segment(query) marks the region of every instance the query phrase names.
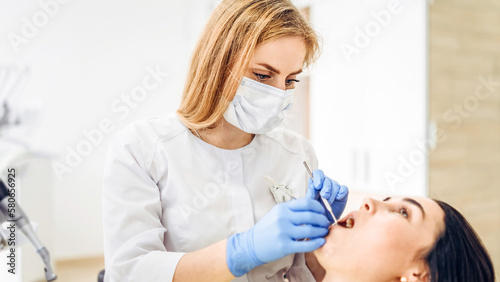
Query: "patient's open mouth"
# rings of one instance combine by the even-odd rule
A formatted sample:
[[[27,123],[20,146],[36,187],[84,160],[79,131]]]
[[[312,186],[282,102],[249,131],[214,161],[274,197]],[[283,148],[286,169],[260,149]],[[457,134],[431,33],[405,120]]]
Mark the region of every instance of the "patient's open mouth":
[[[353,216],[352,215],[348,215],[347,217],[342,220],[338,222],[338,226],[339,225],[346,228],[350,229],[354,227],[355,221]]]

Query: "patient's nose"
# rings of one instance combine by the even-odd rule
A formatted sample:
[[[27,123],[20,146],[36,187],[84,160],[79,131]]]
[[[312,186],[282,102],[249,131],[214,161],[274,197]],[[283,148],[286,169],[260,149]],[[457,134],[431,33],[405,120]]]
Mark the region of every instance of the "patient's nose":
[[[361,210],[364,210],[369,213],[375,213],[378,205],[376,200],[375,200],[371,198],[365,198],[362,203]]]

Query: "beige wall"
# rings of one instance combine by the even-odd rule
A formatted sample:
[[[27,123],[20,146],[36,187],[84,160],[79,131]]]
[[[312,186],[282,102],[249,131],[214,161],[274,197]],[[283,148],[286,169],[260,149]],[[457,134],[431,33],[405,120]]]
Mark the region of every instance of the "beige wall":
[[[497,277],[500,271],[500,81],[500,1],[490,0],[436,0],[430,7],[430,119],[436,122],[438,127],[445,138],[439,140],[435,150],[431,151],[429,172],[430,180],[430,196],[443,200],[453,205],[463,212],[484,242],[494,262]],[[490,85],[482,81],[493,81]]]

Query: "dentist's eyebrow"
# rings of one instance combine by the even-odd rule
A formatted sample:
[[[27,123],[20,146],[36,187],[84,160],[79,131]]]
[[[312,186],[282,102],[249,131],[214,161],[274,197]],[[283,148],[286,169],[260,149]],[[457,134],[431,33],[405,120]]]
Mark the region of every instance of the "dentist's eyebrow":
[[[414,205],[420,209],[422,213],[422,216],[425,220],[425,211],[420,203],[415,200],[411,198],[403,198],[402,200],[409,203]],[[383,200],[384,201],[389,201],[391,198],[392,197],[388,197]]]
[[[297,75],[303,72],[303,71],[301,68],[300,70],[293,72],[290,74],[288,75]]]
[[[279,75],[281,73],[278,70],[271,66],[265,63],[258,63],[256,64],[264,67],[270,71],[275,73]],[[300,74],[303,70],[302,69],[295,71],[288,75],[295,75]]]

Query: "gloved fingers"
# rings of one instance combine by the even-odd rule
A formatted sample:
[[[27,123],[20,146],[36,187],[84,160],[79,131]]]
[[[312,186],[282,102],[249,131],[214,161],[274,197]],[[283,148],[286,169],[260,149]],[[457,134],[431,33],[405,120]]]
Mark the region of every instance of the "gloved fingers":
[[[290,243],[290,247],[291,253],[302,253],[311,252],[323,246],[326,240],[323,238],[316,238],[306,241],[294,241]]]
[[[320,227],[308,225],[302,225],[298,226],[294,226],[289,230],[290,238],[296,240],[307,238],[313,239],[316,238],[320,238],[325,237],[328,233],[328,227]]]
[[[325,176],[322,170],[317,169],[313,171],[314,188],[318,191],[321,191],[323,186],[323,182],[325,181]]]
[[[342,198],[339,200],[335,200],[335,201],[332,205],[332,210],[336,217],[339,218],[342,214],[346,206],[348,198],[348,191],[347,187],[343,186],[341,188],[341,192],[339,192],[340,195],[341,193],[343,198]]]
[[[345,185],[341,185],[339,190],[336,195],[335,200],[336,201],[340,201],[347,202],[349,191],[348,189]]]
[[[305,198],[301,198],[284,203],[288,208],[290,210],[294,212],[307,211],[322,214],[325,212],[324,208],[318,201],[311,199]]]
[[[318,199],[319,191],[314,188],[314,183],[312,179],[310,177],[308,183],[308,188],[306,192],[305,198],[311,199],[314,200]]]
[[[329,212],[325,214],[327,215],[326,216],[331,223],[334,223],[334,220],[331,214]],[[339,218],[339,214],[338,216],[337,214],[333,207],[332,208],[332,212],[335,214],[336,218]]]
[[[321,191],[323,186],[323,182],[325,181],[325,176],[322,170],[317,169],[312,172],[313,174],[313,178],[309,177],[308,182],[308,188],[306,193],[306,197],[312,199],[318,199],[319,191]]]
[[[320,192],[320,195],[324,198],[331,204],[335,201],[336,194],[337,194],[340,189],[340,185],[335,181],[334,181],[326,176],[323,185],[323,187]]]
[[[345,208],[346,204],[345,202],[341,203],[337,204],[339,205],[332,206],[332,211],[338,220],[340,218]],[[329,216],[328,216],[329,218],[331,217]]]
[[[327,217],[323,213],[307,212],[296,212],[290,220],[291,223],[297,226],[305,225],[321,227],[328,228],[330,224],[330,222]]]

